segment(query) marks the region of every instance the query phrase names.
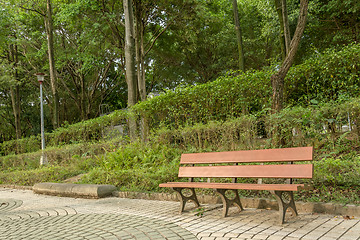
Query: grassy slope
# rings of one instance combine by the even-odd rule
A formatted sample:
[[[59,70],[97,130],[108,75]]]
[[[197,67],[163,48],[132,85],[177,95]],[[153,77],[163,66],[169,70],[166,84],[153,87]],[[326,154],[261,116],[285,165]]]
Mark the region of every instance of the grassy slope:
[[[37,163],[41,152],[16,156],[23,159],[23,163],[16,166],[10,166],[10,160],[15,157],[8,156],[6,161],[2,158],[2,170],[0,174],[0,183],[7,184],[32,185],[37,182],[51,181],[56,182],[61,182],[68,178],[85,173],[79,183],[112,184],[125,191],[169,191],[165,189],[158,189],[158,183],[177,180],[177,171],[181,153],[190,152],[208,151],[212,149],[200,149],[193,146],[177,146],[166,144],[136,142],[128,144],[114,146],[113,142],[94,144],[79,144],[72,146],[65,146],[48,150],[52,165],[38,168]],[[315,191],[305,191],[295,194],[298,200],[308,201],[335,202],[360,204],[360,188],[359,184],[360,158],[357,140],[344,138],[340,141],[323,146],[315,151],[315,177],[310,181],[315,187]],[[268,192],[244,191],[240,194],[247,196],[255,196],[270,197]],[[79,153],[72,155],[68,152]],[[104,149],[102,152],[95,149]]]

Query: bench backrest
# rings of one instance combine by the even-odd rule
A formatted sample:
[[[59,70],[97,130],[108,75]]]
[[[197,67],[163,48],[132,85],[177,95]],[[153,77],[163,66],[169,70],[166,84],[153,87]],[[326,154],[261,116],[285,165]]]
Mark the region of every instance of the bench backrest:
[[[289,162],[308,161],[312,161],[313,157],[313,147],[301,147],[299,148],[267,149],[263,150],[252,150],[242,151],[220,152],[182,154],[180,164],[186,166],[180,166],[179,171],[179,177],[202,177],[215,178],[219,177],[232,178],[237,178],[241,177],[248,178],[312,178],[313,174],[313,164],[289,164]],[[230,165],[228,164],[249,163],[277,163],[283,163],[281,164],[257,165]],[[196,164],[201,164],[201,166],[193,166]],[[204,166],[204,164],[209,164],[212,166]]]

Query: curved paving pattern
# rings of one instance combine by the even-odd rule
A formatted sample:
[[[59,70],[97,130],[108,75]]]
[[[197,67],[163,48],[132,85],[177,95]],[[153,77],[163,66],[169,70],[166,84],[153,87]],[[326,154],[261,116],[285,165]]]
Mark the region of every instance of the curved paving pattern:
[[[7,199],[0,199],[0,213],[5,211],[9,211],[12,210],[21,206],[23,202],[21,200]]]
[[[200,240],[246,240],[250,239],[273,240],[360,240],[360,217],[348,217],[318,214],[301,214],[296,217],[289,217],[289,221],[282,225],[277,224],[278,212],[270,210],[248,209],[240,213],[235,207],[228,218],[221,218],[221,209],[213,208],[214,205],[204,205],[205,209],[204,213],[201,217],[196,215],[196,211],[188,211],[180,215],[178,212],[179,202],[174,202],[121,198],[91,199],[67,198],[33,194],[31,190],[0,189],[0,197],[8,200],[0,200],[0,239],[24,239],[29,240],[44,239],[48,240],[65,239],[161,239],[178,239],[195,240],[195,236]],[[10,200],[18,199],[23,201]]]
[[[197,239],[192,233],[172,223],[167,222],[146,217],[120,214],[79,214],[73,209],[69,207],[26,211],[9,211],[21,205],[21,201],[11,200],[0,200],[0,203],[3,203],[0,209],[0,239],[70,239],[74,240],[79,239],[104,239],[108,240],[115,239],[139,239],[143,240],[150,239],[162,239],[175,240],[183,239],[190,240]]]

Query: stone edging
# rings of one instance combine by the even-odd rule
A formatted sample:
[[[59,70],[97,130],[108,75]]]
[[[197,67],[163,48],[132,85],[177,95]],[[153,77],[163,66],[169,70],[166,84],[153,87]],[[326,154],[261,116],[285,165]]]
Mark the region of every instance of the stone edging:
[[[85,184],[63,183],[55,183],[48,182],[44,183],[37,183],[33,186],[33,190],[35,193],[42,194],[70,197],[95,198],[102,198],[111,195],[116,189],[116,187],[112,185]]]
[[[33,190],[33,187],[31,186],[14,185],[4,184],[0,184],[0,188],[7,188],[12,189],[27,190]]]

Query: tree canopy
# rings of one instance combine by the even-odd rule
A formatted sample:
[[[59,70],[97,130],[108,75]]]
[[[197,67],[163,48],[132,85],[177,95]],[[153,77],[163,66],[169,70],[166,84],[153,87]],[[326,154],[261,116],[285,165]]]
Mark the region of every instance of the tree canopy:
[[[34,74],[42,71],[48,75],[44,84],[46,130],[51,131],[62,125],[92,118],[128,106],[128,89],[125,59],[125,19],[123,1],[115,0],[55,0],[39,1],[17,0],[0,0],[0,142],[39,133],[39,109],[38,84]],[[239,70],[239,52],[233,10],[233,2],[229,0],[194,0],[168,1],[134,0],[129,2],[133,10],[134,26],[136,86],[135,101],[144,101],[148,94],[168,91],[180,86],[184,87],[209,83],[233,76],[238,77],[237,72],[229,75],[228,71]],[[284,80],[284,104],[306,103],[313,99],[321,101],[330,96],[334,99],[349,95],[359,90],[357,65],[348,60],[341,65],[330,64],[344,55],[353,57],[358,48],[360,36],[360,2],[355,0],[315,0],[309,1],[307,21],[293,64],[299,66]],[[245,62],[244,69],[250,73],[254,71],[273,72],[278,71],[284,58],[282,33],[284,28],[275,2],[285,2],[290,36],[294,35],[298,21],[301,0],[278,1],[256,0],[237,0],[237,6]],[[308,70],[312,66],[328,57],[328,63],[321,72]],[[302,67],[312,78],[301,78],[293,72]],[[265,80],[249,77],[250,83],[241,86],[256,86]],[[246,103],[244,108],[261,110],[259,106]],[[351,77],[345,85],[341,77],[349,72]],[[256,102],[268,102],[270,96],[261,96]],[[247,89],[235,89],[230,91],[243,92]],[[267,84],[262,86],[271,86],[270,76]],[[343,88],[347,84],[352,88]]]

